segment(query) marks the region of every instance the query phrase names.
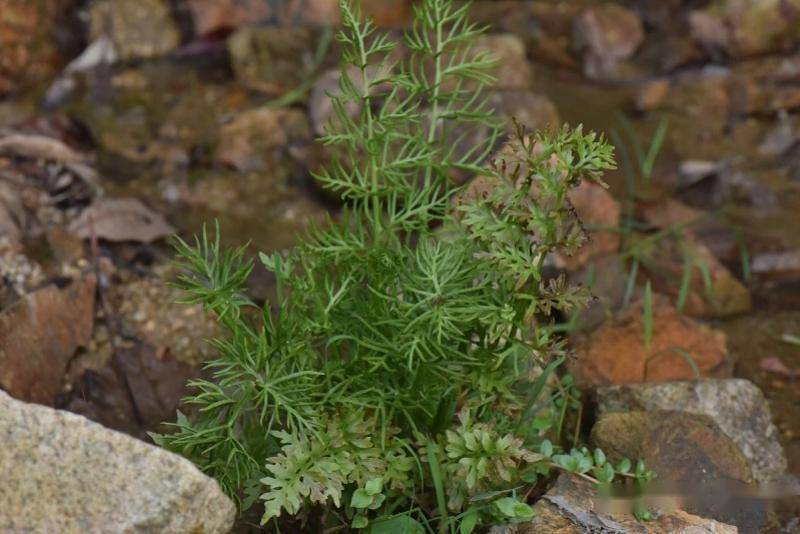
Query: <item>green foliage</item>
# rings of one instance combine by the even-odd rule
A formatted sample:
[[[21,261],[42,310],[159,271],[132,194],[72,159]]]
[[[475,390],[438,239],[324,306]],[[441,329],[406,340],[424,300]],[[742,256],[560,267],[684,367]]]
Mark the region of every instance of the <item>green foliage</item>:
[[[276,278],[277,300],[261,308],[246,297],[245,281],[253,266],[241,250],[225,251],[205,233],[192,244],[177,242],[185,273],[179,281],[190,302],[199,302],[216,315],[228,334],[213,341],[220,356],[208,364],[214,379],[193,381],[196,418],[179,417],[173,433],[155,437],[159,443],[192,459],[245,508],[259,500],[264,508],[263,522],[279,522],[290,516],[317,523],[312,530],[344,525],[374,532],[471,531],[483,522],[524,520],[533,514],[519,489],[556,469],[567,469],[600,483],[616,476],[598,457],[572,451],[566,461],[546,436],[560,439],[566,412],[580,404],[572,382],[556,379],[555,369],[564,361],[564,348],[551,327],[554,313],[584,305],[586,294],[560,280],[546,280],[541,270],[546,255],[578,246],[583,236],[566,196],[583,179],[596,179],[613,164],[611,149],[602,138],[577,128],[527,136],[521,129],[489,169],[481,166],[494,145],[497,129],[482,90],[490,80],[491,59],[472,51],[472,42],[483,31],[466,21],[466,6],[456,8],[451,0],[425,0],[416,7],[416,23],[403,42],[408,54],[404,60],[399,45],[380,33],[349,2],[341,2],[343,29],[337,36],[344,54],[339,96],[331,96],[335,113],[323,140],[335,154],[332,165],[317,178],[346,202],[340,220],[313,231],[289,254],[261,254],[260,260]],[[488,195],[455,204],[450,177],[454,172],[480,173],[494,186]],[[477,131],[483,141],[467,143]]]

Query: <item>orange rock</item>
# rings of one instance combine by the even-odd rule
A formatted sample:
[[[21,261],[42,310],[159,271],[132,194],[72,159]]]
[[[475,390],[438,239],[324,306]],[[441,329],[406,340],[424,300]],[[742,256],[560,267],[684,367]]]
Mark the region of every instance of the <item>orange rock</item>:
[[[586,386],[696,379],[689,357],[699,371],[701,376],[722,378],[731,376],[732,363],[728,357],[725,334],[701,324],[678,313],[666,297],[655,295],[653,306],[653,333],[650,347],[645,344],[643,302],[633,303],[625,313],[614,321],[606,324],[579,342],[576,359],[571,366],[578,382]]]
[[[648,111],[658,108],[668,95],[671,85],[669,79],[661,79],[648,82],[644,84],[638,89],[634,95],[634,106],[636,110],[641,112]]]
[[[54,73],[61,60],[56,48],[53,35],[57,21],[64,11],[67,2],[63,0],[43,0],[39,1],[21,0],[0,0],[0,94],[16,91],[28,84],[41,82]]]

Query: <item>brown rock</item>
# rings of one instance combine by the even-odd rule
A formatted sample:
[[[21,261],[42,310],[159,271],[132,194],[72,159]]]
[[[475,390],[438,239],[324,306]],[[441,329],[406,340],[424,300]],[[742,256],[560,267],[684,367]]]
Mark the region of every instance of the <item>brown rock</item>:
[[[618,65],[620,61],[630,58],[644,40],[644,32],[641,21],[636,13],[616,4],[607,3],[587,8],[582,12],[575,22],[574,31],[577,48],[583,51],[584,65],[584,74],[591,78],[604,78],[618,76]]]
[[[706,415],[667,411],[643,411],[609,413],[601,417],[592,429],[592,442],[604,451],[609,459],[615,463],[624,458],[642,458],[649,469],[656,472],[659,481],[677,482],[683,485],[702,484],[718,478],[726,478],[748,483],[752,477],[751,469],[747,460],[733,441],[721,431],[714,421]]]
[[[629,513],[611,510],[607,503],[596,498],[596,491],[590,483],[573,475],[561,474],[556,483],[534,507],[536,515],[532,521],[504,527],[496,527],[489,532],[493,534],[583,534],[589,532],[602,532],[636,534],[736,534],[736,527],[676,510],[656,514],[654,520],[646,522],[638,521]],[[630,513],[630,500],[626,509]]]
[[[94,320],[95,276],[85,276],[62,288],[51,285],[31,293],[14,305],[0,313],[0,387],[18,399],[50,405],[61,388],[66,367],[78,347],[84,346],[90,341]]]
[[[232,30],[244,25],[254,25],[262,22],[274,15],[273,3],[268,0],[186,0],[193,19],[195,33],[199,36],[207,36],[211,34],[228,30]]]
[[[689,23],[691,36],[704,50],[712,56],[728,50],[731,44],[731,35],[722,18],[706,11],[693,11],[688,13],[687,17]]]
[[[575,270],[586,264],[589,260],[603,255],[617,252],[620,245],[620,233],[613,230],[619,227],[620,223],[621,210],[620,203],[609,193],[607,189],[593,182],[584,181],[577,187],[572,189],[569,194],[569,199],[576,211],[578,216],[589,235],[588,241],[571,256],[558,254],[558,263],[569,271]]]
[[[757,532],[767,518],[764,503],[746,501],[744,497],[736,495],[735,490],[752,481],[751,467],[736,444],[724,433],[710,417],[704,415],[667,411],[613,413],[602,416],[592,431],[592,443],[605,451],[610,461],[617,462],[623,457],[642,459],[647,467],[657,474],[656,480],[662,488],[672,487],[683,496],[680,507],[690,512],[733,524],[747,532]]]
[[[298,26],[311,27],[338,25],[340,21],[340,14],[337,0],[291,0],[280,2],[272,0],[188,0],[188,5],[193,18],[195,34],[201,37],[232,31],[241,27],[262,25],[266,23],[272,23],[288,27]],[[363,13],[373,19],[378,27],[402,27],[407,21],[411,12],[411,2],[407,0],[362,0],[360,3]]]
[[[313,60],[313,33],[310,28],[298,27],[243,27],[229,37],[227,43],[233,69],[238,80],[248,87],[271,94],[282,94],[296,87],[309,76]]]
[[[758,253],[753,257],[751,267],[751,272],[758,277],[768,280],[780,280],[795,279],[800,277],[800,250],[790,250],[790,251]]]
[[[533,68],[526,58],[525,44],[519,37],[513,34],[490,34],[481,36],[473,49],[475,53],[487,52],[497,60],[498,64],[492,73],[496,78],[495,87],[500,88],[529,88],[531,81]]]
[[[574,23],[580,13],[582,5],[572,2],[533,2],[524,6],[528,9],[523,11],[518,2],[510,2],[514,6],[508,8],[508,12],[500,24],[506,23],[524,32],[530,31],[527,27],[533,26],[536,30],[531,48],[533,56],[542,60],[569,68],[576,68],[579,64],[571,53],[571,35]],[[496,18],[491,18],[488,23],[495,24]]]
[[[732,363],[728,358],[725,335],[678,313],[667,298],[654,294],[653,305],[653,333],[650,346],[645,346],[644,331],[643,306],[641,301],[632,304],[628,310],[614,321],[603,326],[580,341],[576,359],[571,365],[578,381],[586,386],[590,386],[691,379],[696,378],[691,359],[701,376],[722,378],[731,376]]]
[[[648,111],[658,108],[667,96],[670,89],[670,80],[662,79],[645,83],[639,87],[634,95],[634,106],[636,110],[641,112]]]
[[[692,34],[695,40],[704,47],[721,49],[729,55],[738,58],[746,57],[789,49],[795,45],[800,35],[800,0],[717,0],[703,10],[690,13],[689,18]]]
[[[286,108],[272,108],[264,107],[243,112],[231,121],[220,128],[219,141],[216,154],[217,160],[224,165],[243,171],[265,170],[275,157],[287,149],[292,142],[308,140],[311,136],[308,122],[302,111]]]
[[[719,317],[729,316],[748,312],[752,306],[752,299],[749,291],[711,252],[708,248],[696,238],[692,231],[688,230],[681,233],[679,237],[671,236],[658,240],[644,264],[655,289],[674,298],[678,298],[686,264],[691,261],[692,269],[689,285],[689,291],[682,311],[692,316]],[[660,213],[666,217],[670,214]]]
[[[45,0],[39,1],[17,0],[0,0],[0,77],[0,94],[8,93],[45,80],[55,72],[61,61],[54,40],[54,31],[58,20],[63,13],[68,2],[64,0]]]
[[[721,380],[699,380],[617,386],[598,388],[595,394],[598,416],[603,417],[608,413],[671,410],[711,417],[719,427],[738,447],[750,464],[754,479],[760,483],[779,479],[786,473],[787,461],[778,439],[780,433],[773,423],[768,404],[761,390],[749,381],[741,379],[725,379]]]
[[[178,46],[180,39],[179,33],[171,17],[168,3],[161,0],[105,0],[107,1],[94,3],[90,10],[90,40],[94,41],[104,34],[109,36],[120,59],[125,60],[156,57],[166,54]]]
[[[373,20],[376,25],[380,27],[398,28],[403,27],[408,23],[412,12],[412,0],[362,0],[360,4],[364,14]]]
[[[513,119],[530,131],[535,131],[549,127],[554,128],[559,126],[560,120],[556,106],[550,98],[545,95],[526,89],[507,89],[494,92],[491,99],[491,104],[499,114],[503,115],[507,134],[514,133]]]

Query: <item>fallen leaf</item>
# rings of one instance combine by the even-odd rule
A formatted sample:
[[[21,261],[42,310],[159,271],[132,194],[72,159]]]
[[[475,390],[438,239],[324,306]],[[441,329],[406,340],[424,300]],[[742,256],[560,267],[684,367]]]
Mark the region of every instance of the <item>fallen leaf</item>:
[[[790,378],[795,378],[800,376],[800,370],[796,369],[789,369],[778,357],[768,357],[762,359],[759,363],[760,368],[765,371],[781,375]]]
[[[111,361],[103,368],[85,371],[74,383],[69,397],[60,399],[59,406],[84,416],[106,426],[144,439],[146,430],[156,430],[162,422],[173,418],[182,398],[189,394],[190,390],[187,384],[190,379],[199,377],[198,370],[173,358],[166,349],[139,342],[130,348],[117,350]]]
[[[80,163],[84,161],[84,157],[61,141],[47,136],[32,134],[10,134],[0,138],[0,153],[3,153],[31,158],[45,159],[62,163]]]
[[[96,281],[94,275],[88,275],[62,288],[52,284],[29,294],[0,314],[0,387],[16,398],[27,401],[51,405],[61,388],[66,366],[78,348],[88,344],[93,331]]]
[[[69,231],[80,238],[87,239],[93,236],[110,241],[132,241],[148,243],[172,234],[176,231],[162,215],[152,210],[136,198],[96,198],[69,227]]]

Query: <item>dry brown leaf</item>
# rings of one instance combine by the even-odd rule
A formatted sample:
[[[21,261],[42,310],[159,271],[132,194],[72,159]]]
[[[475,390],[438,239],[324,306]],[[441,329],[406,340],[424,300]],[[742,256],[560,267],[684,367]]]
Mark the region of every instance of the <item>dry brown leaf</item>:
[[[55,285],[48,286],[29,294],[22,300],[0,313],[0,386],[17,399],[51,405],[61,388],[66,366],[78,347],[88,345],[93,329],[96,279],[90,275],[61,288]]]
[[[10,134],[0,138],[0,153],[4,153],[32,158],[44,159],[54,161],[61,163],[80,163],[84,161],[84,157],[61,141],[47,136],[31,134]]]
[[[111,241],[134,241],[144,243],[148,243],[172,234],[176,231],[162,215],[150,209],[139,200],[134,198],[96,198],[69,227],[69,231],[78,237],[86,239],[95,237]]]

